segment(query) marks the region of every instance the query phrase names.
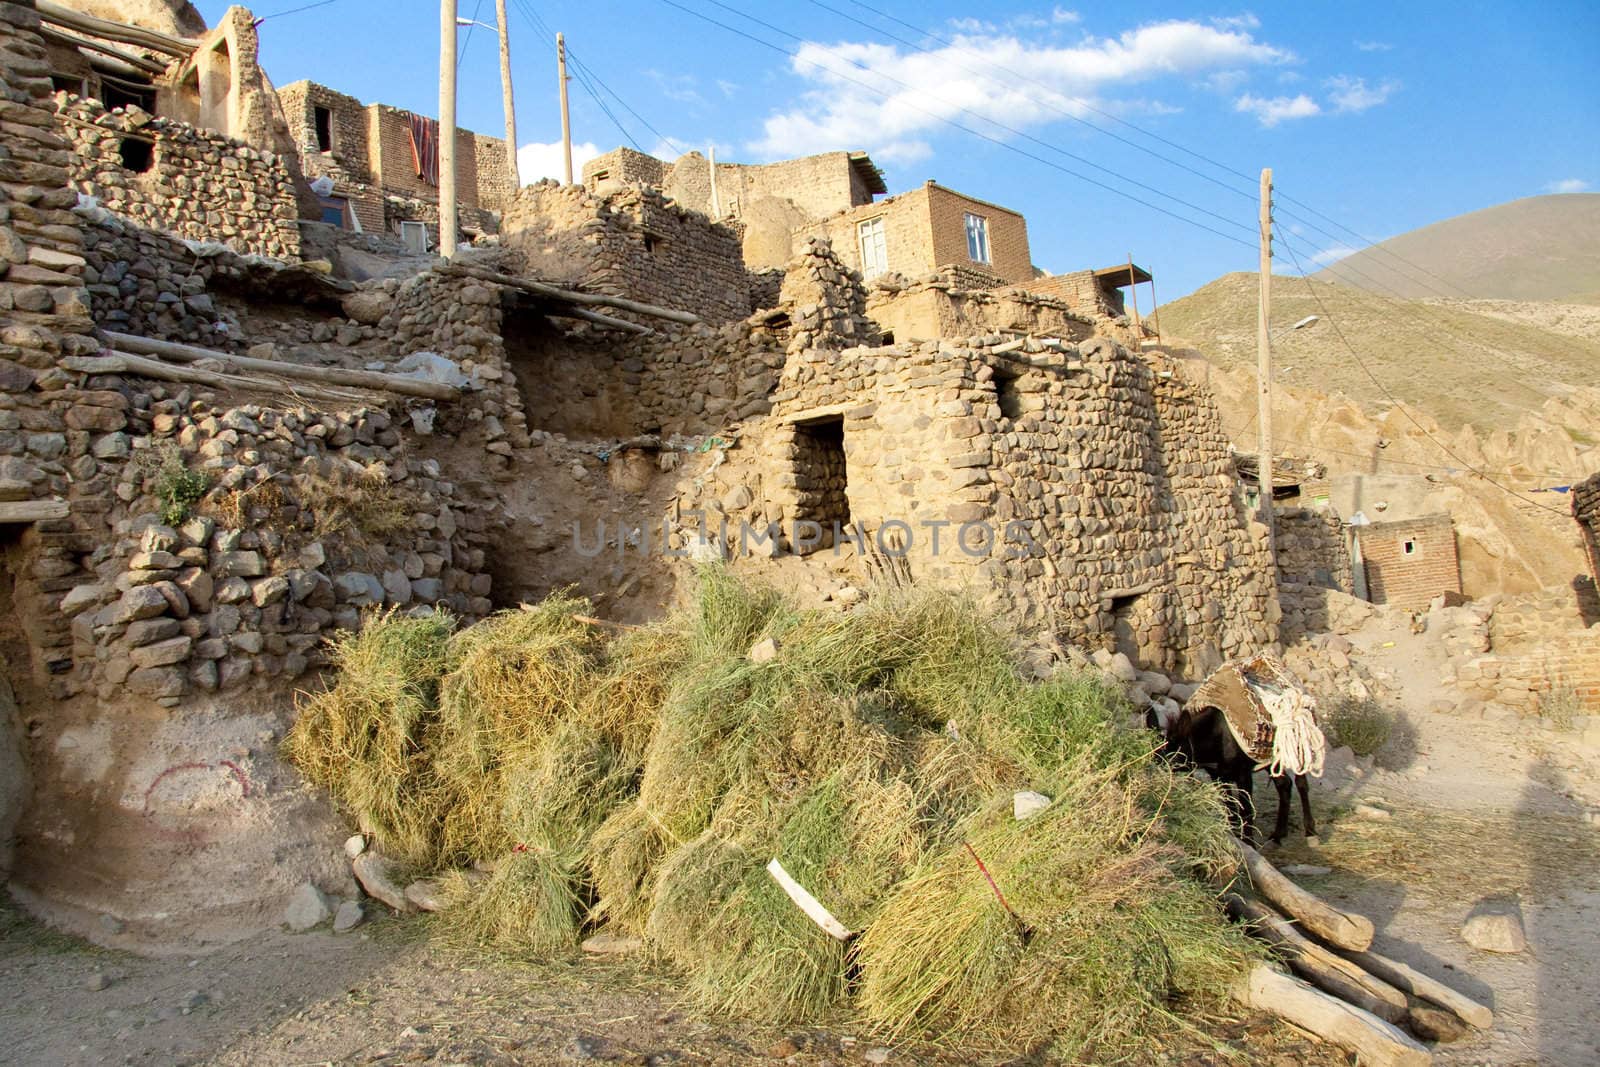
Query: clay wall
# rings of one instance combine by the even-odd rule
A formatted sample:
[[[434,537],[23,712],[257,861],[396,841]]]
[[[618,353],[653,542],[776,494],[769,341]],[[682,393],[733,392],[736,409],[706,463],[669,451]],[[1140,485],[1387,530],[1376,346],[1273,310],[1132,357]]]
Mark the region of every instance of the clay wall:
[[[1100,280],[1092,270],[1082,270],[1041,278],[1033,278],[1022,283],[1022,287],[1032,292],[1060,299],[1078,312],[1086,315],[1116,318],[1125,314],[1125,302],[1120,289],[1102,287]]]
[[[896,275],[884,275],[874,281],[866,304],[869,317],[897,341],[930,340],[940,338],[963,338],[985,333],[1004,332],[1082,340],[1094,333],[1094,324],[1061,301],[1018,288],[968,288],[960,282],[966,272],[948,270],[911,281]]]

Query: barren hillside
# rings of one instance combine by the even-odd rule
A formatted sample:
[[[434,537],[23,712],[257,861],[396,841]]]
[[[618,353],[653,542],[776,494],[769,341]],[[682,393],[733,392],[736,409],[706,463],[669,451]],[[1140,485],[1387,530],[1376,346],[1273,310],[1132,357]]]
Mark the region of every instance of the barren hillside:
[[[1526,198],[1450,218],[1395,237],[1341,260],[1316,275],[1320,280],[1343,282],[1354,286],[1412,298],[1449,297],[1455,298],[1600,302],[1600,194],[1564,194]]]
[[[1391,406],[1390,396],[1426,412],[1452,431],[1467,423],[1485,431],[1513,429],[1523,417],[1576,387],[1591,383],[1600,359],[1600,318],[1586,306],[1502,301],[1421,301],[1382,296],[1343,285],[1291,277],[1275,279],[1273,301],[1275,367],[1282,382],[1330,394],[1343,394],[1370,410]],[[1223,276],[1191,295],[1159,308],[1159,322],[1165,340],[1193,345],[1224,367],[1255,366],[1257,275],[1236,273]],[[1312,314],[1320,320],[1298,331],[1286,328]]]

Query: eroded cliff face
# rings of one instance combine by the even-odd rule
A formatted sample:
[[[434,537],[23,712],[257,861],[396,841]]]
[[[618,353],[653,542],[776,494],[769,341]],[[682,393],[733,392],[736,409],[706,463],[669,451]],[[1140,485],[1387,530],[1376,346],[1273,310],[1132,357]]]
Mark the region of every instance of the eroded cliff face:
[[[56,0],[60,5],[97,17],[181,37],[192,37],[204,33],[207,28],[206,21],[193,4],[183,0]]]

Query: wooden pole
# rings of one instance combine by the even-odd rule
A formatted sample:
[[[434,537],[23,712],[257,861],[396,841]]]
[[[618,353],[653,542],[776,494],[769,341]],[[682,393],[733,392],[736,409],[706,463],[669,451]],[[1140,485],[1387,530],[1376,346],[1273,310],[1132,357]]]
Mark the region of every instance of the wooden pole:
[[[568,76],[566,70],[566,54],[563,33],[557,32],[556,37],[558,60],[558,81],[562,129],[564,172],[564,183],[570,185],[574,182],[571,141],[570,115],[568,97]]]
[[[140,27],[96,17],[47,0],[37,0],[35,6],[43,21],[77,30],[105,40],[142,47],[180,58],[188,58],[199,44],[198,40],[177,37]]]
[[[1374,927],[1370,920],[1358,914],[1337,909],[1287,878],[1253,848],[1237,840],[1236,844],[1254,887],[1261,896],[1298,922],[1303,928],[1328,944],[1343,950],[1362,952],[1370,948],[1374,935]]]
[[[456,47],[457,7],[456,0],[441,0],[439,143],[439,209],[440,255],[448,260],[457,253],[458,233],[455,151],[456,115]]]
[[[714,145],[709,145],[708,150],[708,166],[710,186],[710,196],[711,216],[714,221],[722,217],[718,187]]]
[[[1432,1062],[1432,1055],[1427,1048],[1393,1025],[1365,1011],[1319,991],[1264,964],[1258,964],[1234,992],[1235,997],[1249,1007],[1269,1012],[1322,1039],[1356,1052],[1360,1063],[1369,1067],[1428,1067]]]
[[[1131,251],[1128,256],[1128,267],[1130,279],[1130,295],[1132,303],[1132,316],[1136,333],[1143,333],[1138,309],[1137,294],[1137,281]]]
[[[1150,283],[1152,287],[1152,294],[1151,301],[1152,305],[1153,327],[1155,331],[1156,339],[1159,344],[1162,340],[1162,336],[1159,321],[1159,306],[1154,278],[1154,273],[1152,269]]]
[[[1266,528],[1269,559],[1275,563],[1276,559],[1272,494],[1271,373],[1270,303],[1272,202],[1272,170],[1268,168],[1262,170],[1260,179],[1258,337],[1258,398],[1259,458],[1258,475],[1260,520]]]
[[[1248,924],[1249,933],[1279,950],[1294,971],[1314,985],[1391,1023],[1402,1023],[1408,1015],[1408,1002],[1404,993],[1363,970],[1357,965],[1308,939],[1277,913],[1258,901],[1228,893],[1226,901],[1230,916]]]
[[[496,0],[497,18],[500,36],[499,49],[506,135],[506,145],[508,168],[511,177],[513,191],[521,187],[517,148],[517,134],[509,46],[509,31],[505,0]]]
[[[1403,991],[1448,1009],[1465,1022],[1479,1029],[1489,1029],[1493,1023],[1493,1013],[1491,1009],[1450,987],[1400,962],[1371,951],[1357,953],[1345,951],[1347,957],[1368,972]]]

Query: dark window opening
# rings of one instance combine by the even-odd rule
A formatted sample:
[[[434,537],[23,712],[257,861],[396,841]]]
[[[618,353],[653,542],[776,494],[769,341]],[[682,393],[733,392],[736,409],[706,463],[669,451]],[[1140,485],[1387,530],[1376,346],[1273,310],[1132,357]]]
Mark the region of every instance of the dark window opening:
[[[607,180],[609,177],[609,170],[603,169],[594,172],[592,176],[592,180],[597,183]]]
[[[51,75],[52,91],[63,91],[77,95],[83,95],[84,87],[82,78],[59,75]]]
[[[122,165],[128,170],[138,173],[148,172],[154,164],[154,146],[152,142],[141,138],[131,137],[123,137],[119,143],[118,150]]]
[[[1417,544],[1415,540],[1411,539],[1406,539],[1402,545],[1402,551],[1404,555],[1409,556],[1416,554],[1417,550]]]
[[[331,111],[324,107],[314,107],[314,115],[317,150],[323,152],[331,152],[333,148],[333,132]]]
[[[151,114],[155,114],[155,92],[153,88],[147,90],[130,86],[120,86],[107,79],[102,81],[101,98],[107,109],[112,110],[121,107],[135,106]]]
[[[796,522],[815,522],[821,530],[821,537],[808,551],[831,547],[835,543],[834,528],[842,530],[850,524],[847,470],[843,419],[841,417],[796,425],[791,454],[796,481],[795,490],[797,495]]]
[[[884,346],[892,346],[894,343],[894,335],[892,331],[882,331],[881,336],[881,344]]]
[[[643,241],[644,250],[646,254],[653,254],[657,247],[658,241],[653,237],[646,235]]]
[[[1137,665],[1141,662],[1140,647],[1135,620],[1140,596],[1120,596],[1112,599],[1111,608],[1113,619],[1112,631],[1115,651],[1126,655],[1131,662]]]
[[[1023,414],[1022,396],[1019,391],[1020,372],[1008,367],[995,367],[994,380],[997,402],[1003,417],[1010,419],[1020,418]]]

